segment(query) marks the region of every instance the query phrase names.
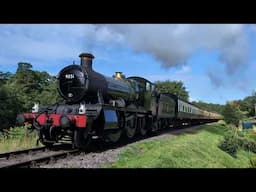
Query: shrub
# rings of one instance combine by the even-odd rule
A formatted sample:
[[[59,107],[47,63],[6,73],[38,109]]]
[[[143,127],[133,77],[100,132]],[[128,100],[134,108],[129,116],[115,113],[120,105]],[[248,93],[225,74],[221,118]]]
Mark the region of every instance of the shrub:
[[[31,125],[25,125],[27,126],[13,127],[9,128],[9,130],[5,130],[5,133],[2,132],[2,137],[0,133],[0,140],[4,140],[9,139],[7,140],[16,139],[21,139],[29,137],[32,135],[36,134],[34,133],[30,134],[31,130],[30,129]]]
[[[231,156],[236,157],[236,155],[239,145],[235,136],[229,133],[228,133],[224,136],[224,140],[220,143],[219,148],[224,151],[231,155]]]
[[[252,158],[251,160],[250,158],[250,162],[251,168],[256,168],[256,158]]]
[[[239,147],[247,151],[250,151],[256,153],[256,144],[255,140],[252,139],[247,136],[248,135],[246,131],[239,131],[237,128],[233,127],[229,127],[228,131],[225,133],[224,138],[219,145],[219,148],[231,155],[231,156],[236,157],[236,154]]]
[[[24,149],[33,147],[37,146],[37,142],[38,136],[36,131],[31,132],[28,125],[23,127],[19,127],[11,128],[3,133],[0,139],[0,153],[11,151]]]
[[[254,131],[250,130],[246,130],[242,131],[245,132],[246,136],[255,141],[256,141],[256,133]]]
[[[227,125],[225,121],[223,120],[219,120],[218,123],[219,124],[222,126],[226,126]]]
[[[254,152],[255,154],[256,152],[256,142],[250,139],[246,138],[238,138],[238,140],[239,146],[245,150]]]
[[[4,137],[3,132],[1,130],[0,133],[0,142]]]

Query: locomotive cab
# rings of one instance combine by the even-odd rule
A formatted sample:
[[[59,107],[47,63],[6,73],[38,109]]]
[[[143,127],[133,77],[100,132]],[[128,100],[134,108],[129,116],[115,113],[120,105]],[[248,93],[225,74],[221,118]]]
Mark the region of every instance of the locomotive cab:
[[[151,94],[155,91],[155,84],[154,84],[146,79],[139,77],[129,77],[128,80],[134,84],[135,91],[136,91],[138,99],[138,103],[139,105],[144,107],[146,110],[150,110],[151,106],[152,95],[154,95],[155,94]]]

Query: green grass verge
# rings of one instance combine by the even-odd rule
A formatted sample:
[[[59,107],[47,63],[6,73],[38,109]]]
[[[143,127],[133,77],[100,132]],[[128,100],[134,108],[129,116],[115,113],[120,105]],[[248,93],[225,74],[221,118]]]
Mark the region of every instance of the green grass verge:
[[[8,138],[4,136],[4,135],[0,133],[0,153],[2,153],[12,151],[25,149],[33,147],[36,147],[36,142],[38,137],[36,132],[29,133],[31,132],[29,131],[27,126],[23,127],[20,127],[10,128],[8,136]],[[41,144],[38,146],[42,146]]]
[[[251,167],[250,159],[256,159],[256,154],[239,149],[237,154],[237,158],[232,157],[227,153],[221,150],[218,146],[223,137],[224,133],[227,128],[223,122],[210,125],[203,125],[202,129],[194,131],[177,136],[168,137],[160,139],[156,139],[139,143],[135,143],[130,146],[124,151],[119,154],[119,161],[106,166],[113,168],[246,168]]]

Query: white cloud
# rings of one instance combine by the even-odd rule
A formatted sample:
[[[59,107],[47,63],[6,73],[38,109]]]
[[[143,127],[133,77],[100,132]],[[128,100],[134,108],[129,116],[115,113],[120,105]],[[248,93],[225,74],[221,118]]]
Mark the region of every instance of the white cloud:
[[[225,75],[229,75],[234,76],[239,71],[245,69],[248,64],[250,48],[249,43],[248,36],[245,29],[246,25],[234,24],[158,24],[129,24],[123,25],[119,24],[117,25],[106,25],[107,28],[112,31],[112,34],[121,36],[120,41],[129,46],[136,51],[141,52],[148,53],[154,56],[165,67],[184,65],[188,59],[198,51],[203,50],[216,51],[220,52],[219,63],[225,63]],[[218,72],[214,70],[210,73],[208,73],[209,77],[212,81],[212,83],[218,86],[223,82],[218,76]],[[181,71],[177,71],[177,73],[184,73],[189,72],[189,68],[184,67]]]
[[[248,49],[246,35],[244,32],[244,25],[234,24],[217,24],[219,25],[211,24],[184,24],[180,25],[176,24],[143,24],[145,25],[137,24],[127,24],[125,25],[107,25],[107,27],[115,33],[123,36],[123,40],[133,48],[138,51],[147,52],[152,54],[161,61],[164,66],[170,66],[182,64],[195,52],[200,49],[220,49],[226,55],[235,51],[234,49],[239,49],[240,44],[244,49]],[[223,60],[228,64],[230,64],[230,59],[223,57]],[[239,63],[243,63],[244,58]]]
[[[244,69],[248,59],[249,45],[247,36],[244,29],[245,25],[235,24],[162,24],[102,24],[98,25],[90,24],[16,24],[12,25],[0,24],[0,40],[1,44],[0,51],[0,66],[9,65],[14,62],[12,58],[16,58],[17,61],[29,59],[47,63],[55,63],[64,59],[73,59],[80,53],[85,51],[92,52],[99,57],[107,59],[109,48],[114,45],[128,46],[135,51],[151,54],[166,67],[182,65],[181,69],[175,74],[188,74],[191,70],[189,66],[185,66],[186,62],[193,54],[202,49],[213,50],[219,50],[220,54],[220,61],[226,64],[226,73],[233,75],[235,71]],[[217,74],[214,70],[208,77],[216,84]],[[251,24],[250,28],[253,32],[255,26]],[[222,84],[220,80],[217,84]]]
[[[0,51],[0,66],[13,64],[13,59],[9,58],[16,58],[15,64],[21,60],[27,60],[27,59],[53,63],[64,59],[78,57],[78,54],[85,51],[92,52],[105,43],[104,47],[108,46],[106,42],[110,42],[114,43],[120,41],[119,39],[114,36],[103,26],[99,26],[91,24],[82,25],[82,24],[19,24],[5,25],[7,24],[0,24],[0,40],[1,44]]]
[[[1,43],[7,51],[11,52],[15,52],[23,55],[39,57],[53,57],[58,58],[64,55],[71,56],[79,51],[85,50],[92,51],[99,45],[107,48],[110,44],[117,43],[128,46],[137,51],[149,53],[155,56],[165,67],[184,64],[193,53],[200,49],[219,49],[221,52],[221,60],[227,63],[228,69],[231,73],[233,67],[243,64],[247,58],[245,53],[248,48],[248,44],[246,36],[243,29],[243,25],[239,25],[221,24],[217,25],[193,24],[182,25],[174,24],[126,24],[98,25],[88,24],[84,25],[80,24],[18,24],[10,25],[0,24],[0,37]],[[0,53],[5,53],[2,47]]]
[[[184,66],[184,64],[181,69],[175,72],[177,74],[185,74],[190,72],[191,70],[192,69],[188,66]]]

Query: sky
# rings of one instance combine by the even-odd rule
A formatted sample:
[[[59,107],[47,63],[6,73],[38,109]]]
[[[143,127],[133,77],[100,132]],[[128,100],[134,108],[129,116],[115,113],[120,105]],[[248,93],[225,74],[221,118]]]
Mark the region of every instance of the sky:
[[[78,55],[83,52],[87,52],[92,53],[95,57],[93,65],[94,70],[106,76],[111,76],[117,71],[121,71],[127,76],[141,76],[153,82],[159,80],[182,81],[189,92],[190,97],[189,101],[202,101],[210,103],[223,104],[229,101],[241,99],[252,94],[256,87],[256,77],[255,77],[256,65],[256,25],[246,24],[0,24],[0,71],[15,73],[18,62],[30,62],[35,70],[45,71],[53,75],[57,75],[62,68],[74,62],[80,64]]]

